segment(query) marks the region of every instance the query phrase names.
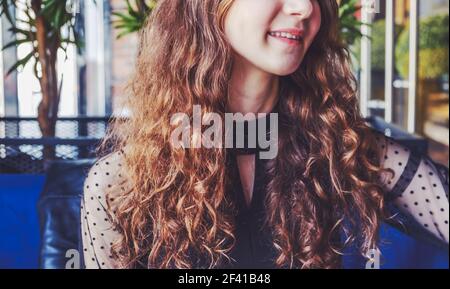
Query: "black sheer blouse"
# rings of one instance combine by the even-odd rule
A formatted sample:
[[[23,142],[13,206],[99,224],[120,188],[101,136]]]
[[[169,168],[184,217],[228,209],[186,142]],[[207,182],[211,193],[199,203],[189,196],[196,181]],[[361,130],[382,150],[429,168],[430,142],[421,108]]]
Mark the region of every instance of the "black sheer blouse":
[[[422,156],[415,153],[391,139],[380,135],[379,144],[382,153],[380,157],[384,167],[392,169],[395,173],[394,178],[381,179],[380,182],[389,194],[387,199],[388,205],[395,213],[395,217],[402,224],[401,229],[414,236],[427,238],[432,241],[447,245],[449,238],[448,170],[438,165],[426,156]],[[90,171],[85,182],[84,196],[81,207],[82,229],[85,268],[115,268],[119,266],[110,253],[112,242],[121,236],[113,228],[114,214],[106,212],[106,193],[113,184],[126,183],[126,177],[122,171],[122,153],[118,152],[100,159]],[[233,261],[227,268],[274,268],[275,249],[272,244],[271,232],[264,226],[265,214],[265,207],[264,202],[266,194],[265,187],[269,179],[264,171],[268,161],[260,158],[256,152],[255,165],[254,187],[250,206],[246,203],[235,157],[231,154],[230,168],[233,173],[230,195],[236,206],[235,232],[236,242],[230,255]],[[252,154],[256,151],[248,149],[234,151],[235,154]],[[120,189],[114,193],[120,195]]]
[[[266,194],[265,188],[267,179],[264,176],[264,167],[267,161],[259,158],[257,153],[255,156],[255,171],[253,196],[249,205],[247,205],[236,162],[230,161],[233,167],[232,171],[234,172],[232,189],[231,193],[236,204],[237,212],[235,223],[235,230],[236,242],[230,255],[233,260],[230,267],[241,268],[273,268],[273,261],[276,256],[272,243],[271,233],[264,223],[265,217],[264,202]]]

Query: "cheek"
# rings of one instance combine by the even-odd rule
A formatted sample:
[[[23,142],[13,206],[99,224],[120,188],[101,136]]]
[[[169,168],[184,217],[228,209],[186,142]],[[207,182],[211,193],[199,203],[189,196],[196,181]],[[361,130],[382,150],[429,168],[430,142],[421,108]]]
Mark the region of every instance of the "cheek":
[[[234,3],[225,19],[225,34],[228,40],[235,50],[241,50],[248,46],[255,50],[255,46],[262,46],[260,41],[264,41],[267,31],[267,27],[269,27],[269,19],[270,15],[268,15],[267,9],[263,9],[259,2],[254,0],[248,0],[244,1],[238,1]]]

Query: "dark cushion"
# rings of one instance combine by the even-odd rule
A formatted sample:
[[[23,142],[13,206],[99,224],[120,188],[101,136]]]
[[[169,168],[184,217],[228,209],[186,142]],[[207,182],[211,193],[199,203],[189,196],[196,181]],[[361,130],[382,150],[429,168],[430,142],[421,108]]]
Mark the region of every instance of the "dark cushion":
[[[88,172],[90,168],[94,163],[95,159],[83,159],[85,160],[67,161],[54,161],[50,163],[45,184],[38,202],[38,209],[41,238],[39,267],[42,268],[54,269],[73,268],[83,265],[81,237],[80,214],[80,203],[83,192],[83,185]]]

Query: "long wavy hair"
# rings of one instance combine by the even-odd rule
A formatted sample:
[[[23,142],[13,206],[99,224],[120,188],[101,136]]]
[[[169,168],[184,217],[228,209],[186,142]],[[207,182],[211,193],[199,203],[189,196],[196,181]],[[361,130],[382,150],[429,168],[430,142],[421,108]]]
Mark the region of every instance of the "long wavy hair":
[[[227,194],[231,173],[226,164],[228,151],[224,149],[180,149],[171,145],[170,138],[173,128],[170,123],[171,115],[182,112],[192,117],[192,105],[201,105],[203,112],[226,113],[228,87],[233,63],[232,51],[223,32],[223,21],[234,0],[160,0],[141,33],[136,68],[128,86],[128,96],[125,106],[129,111],[130,118],[111,123],[102,147],[112,147],[114,152],[121,150],[130,187],[107,205],[115,208],[115,224],[122,236],[113,246],[112,253],[124,268],[174,268],[219,267],[230,261],[229,254],[235,242],[234,230],[233,203]],[[266,164],[268,178],[266,203],[267,215],[266,223],[273,237],[273,245],[277,255],[273,266],[285,268],[335,268],[340,266],[340,257],[344,245],[356,242],[363,253],[376,247],[379,227],[384,215],[384,191],[377,182],[382,170],[374,134],[360,114],[357,98],[356,82],[349,68],[349,53],[339,38],[338,5],[335,0],[321,0],[322,26],[303,62],[296,72],[280,79],[285,92],[278,102],[280,120],[278,156]],[[341,231],[348,237],[343,244],[335,242]]]

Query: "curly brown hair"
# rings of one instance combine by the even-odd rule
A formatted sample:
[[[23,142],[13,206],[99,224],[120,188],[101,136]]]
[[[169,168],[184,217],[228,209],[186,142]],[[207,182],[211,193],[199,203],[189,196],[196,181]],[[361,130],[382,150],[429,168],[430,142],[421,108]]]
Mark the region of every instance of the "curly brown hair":
[[[234,243],[233,203],[227,195],[230,172],[226,165],[227,149],[182,149],[173,147],[170,142],[171,129],[170,119],[173,114],[181,112],[191,116],[193,105],[200,105],[207,112],[226,113],[227,92],[233,61],[231,49],[225,38],[222,27],[223,20],[233,0],[160,0],[141,33],[136,70],[129,84],[129,96],[125,105],[130,110],[130,118],[125,121],[112,122],[103,144],[114,142],[113,150],[122,151],[131,187],[114,201],[116,226],[123,236],[112,248],[114,255],[125,268],[143,267],[152,268],[197,268],[199,258],[206,260],[209,268],[219,267],[227,262]],[[349,68],[349,53],[339,38],[338,5],[335,0],[319,1],[322,15],[322,25],[302,64],[294,74],[281,78],[284,94],[279,101],[279,155],[267,164],[268,181],[266,202],[267,214],[266,224],[273,234],[273,245],[278,255],[274,263],[277,267],[298,268],[334,268],[340,266],[340,256],[343,246],[357,239],[362,252],[376,247],[379,227],[384,215],[384,191],[377,181],[382,170],[374,134],[360,114],[357,97],[356,82]],[[346,233],[347,241],[342,244],[336,240],[341,231]]]

